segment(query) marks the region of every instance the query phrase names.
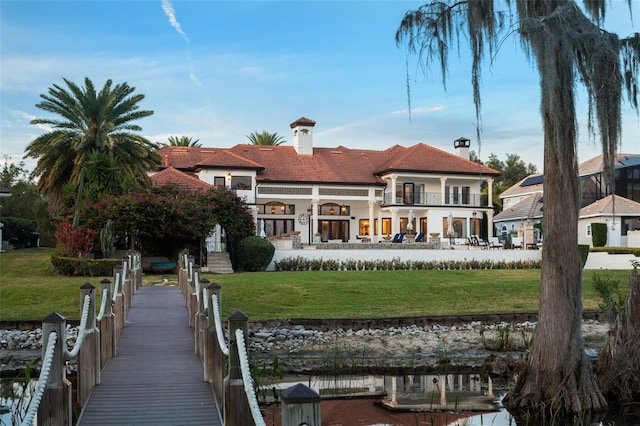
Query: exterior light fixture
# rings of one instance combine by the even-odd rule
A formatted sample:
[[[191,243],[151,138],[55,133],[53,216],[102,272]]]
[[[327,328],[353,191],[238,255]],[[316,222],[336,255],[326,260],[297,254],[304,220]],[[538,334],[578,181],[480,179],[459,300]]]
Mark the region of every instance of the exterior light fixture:
[[[330,215],[334,215],[335,214],[335,210],[332,206],[329,211]]]
[[[340,212],[341,215],[346,215],[347,211],[347,207],[343,204],[341,207]]]
[[[275,214],[276,212],[276,210],[274,206],[272,206],[271,209],[271,214]]]
[[[285,211],[285,206],[284,204],[280,206],[280,209],[283,214]]]

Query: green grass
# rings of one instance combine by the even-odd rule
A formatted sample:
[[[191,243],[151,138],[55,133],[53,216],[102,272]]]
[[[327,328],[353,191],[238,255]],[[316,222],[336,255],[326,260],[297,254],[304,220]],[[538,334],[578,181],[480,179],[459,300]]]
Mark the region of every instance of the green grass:
[[[101,280],[108,277],[70,277],[55,275],[51,271],[50,260],[52,249],[46,248],[34,248],[8,251],[0,253],[0,320],[40,320],[55,311],[68,319],[80,319],[80,288],[84,283],[89,282],[99,289]]]
[[[203,274],[209,281],[218,283],[222,288],[222,306],[224,319],[235,311],[241,311],[253,319],[284,318],[373,318],[402,316],[447,315],[478,313],[537,312],[540,270],[425,271],[270,272],[221,275]],[[52,312],[57,312],[70,319],[78,319],[80,307],[80,286],[87,281],[98,287],[102,277],[73,277],[53,276],[49,266],[50,249],[38,248],[0,253],[0,320],[40,320]],[[584,310],[597,310],[601,301],[593,287],[591,270],[585,273]],[[603,271],[621,283],[622,288],[626,287],[629,271]],[[163,282],[160,275],[144,275],[143,284]],[[168,276],[170,284],[176,282],[175,276]]]

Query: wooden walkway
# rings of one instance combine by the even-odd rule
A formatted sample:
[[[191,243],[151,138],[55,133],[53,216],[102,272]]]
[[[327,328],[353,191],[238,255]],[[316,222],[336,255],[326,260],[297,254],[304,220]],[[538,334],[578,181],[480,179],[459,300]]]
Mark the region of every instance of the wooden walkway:
[[[144,287],[133,297],[132,306],[127,315],[127,323],[118,340],[116,357],[111,360],[102,372],[101,383],[94,388],[77,425],[222,425],[221,414],[210,387],[203,379],[203,365],[194,352],[194,338],[189,323],[183,295],[176,286]]]

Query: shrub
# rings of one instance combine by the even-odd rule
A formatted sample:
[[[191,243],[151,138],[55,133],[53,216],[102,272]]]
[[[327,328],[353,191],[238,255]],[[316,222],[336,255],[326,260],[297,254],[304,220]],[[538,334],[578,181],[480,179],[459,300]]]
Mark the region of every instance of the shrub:
[[[241,240],[238,244],[236,253],[237,257],[239,270],[249,272],[265,271],[272,259],[275,252],[275,248],[271,242],[258,236],[250,236]]]
[[[605,313],[610,324],[614,324],[618,315],[624,314],[625,304],[625,298],[620,290],[620,282],[615,279],[609,278],[600,273],[593,273],[593,281],[595,289],[602,299],[604,301],[599,306],[601,310]]]
[[[607,240],[607,225],[604,223],[599,223],[591,223],[592,241],[594,247],[605,247]]]
[[[36,222],[31,219],[26,219],[22,218],[5,216],[1,219],[4,225],[3,230],[3,238],[9,241],[14,248],[20,248],[29,247],[32,233],[36,230]]]
[[[586,263],[590,249],[590,245],[585,245],[579,244],[578,246],[580,254],[582,268],[583,267],[587,264]]]
[[[63,256],[70,257],[75,257],[82,258],[88,256],[91,252],[93,248],[93,242],[96,235],[96,230],[79,227],[74,229],[70,221],[66,220],[63,220],[58,223],[56,232],[55,234],[58,245],[57,247]]]
[[[51,262],[53,270],[57,273],[68,276],[111,276],[114,267],[121,264],[122,261],[118,259],[92,259],[72,257],[67,257],[56,251],[51,253]]]

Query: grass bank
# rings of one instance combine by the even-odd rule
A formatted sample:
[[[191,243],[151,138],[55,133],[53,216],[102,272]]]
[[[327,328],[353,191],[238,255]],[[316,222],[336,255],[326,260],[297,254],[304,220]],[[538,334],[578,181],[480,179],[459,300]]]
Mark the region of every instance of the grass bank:
[[[476,313],[532,312],[537,310],[540,270],[502,270],[424,271],[338,271],[316,272],[272,272],[223,275],[203,274],[209,281],[221,284],[223,317],[240,310],[253,319],[284,318],[347,318],[469,314]],[[99,283],[104,277],[75,277],[57,276],[52,273],[49,260],[51,248],[35,248],[0,253],[0,320],[40,320],[52,312],[57,312],[69,319],[80,319],[80,286],[88,281],[99,288]],[[593,273],[587,270],[585,277],[584,310],[597,310],[600,299],[593,287]],[[165,277],[170,285],[178,280],[175,275],[145,275],[143,281],[145,285],[162,283]],[[626,287],[629,271],[603,271],[620,282],[622,287]]]

